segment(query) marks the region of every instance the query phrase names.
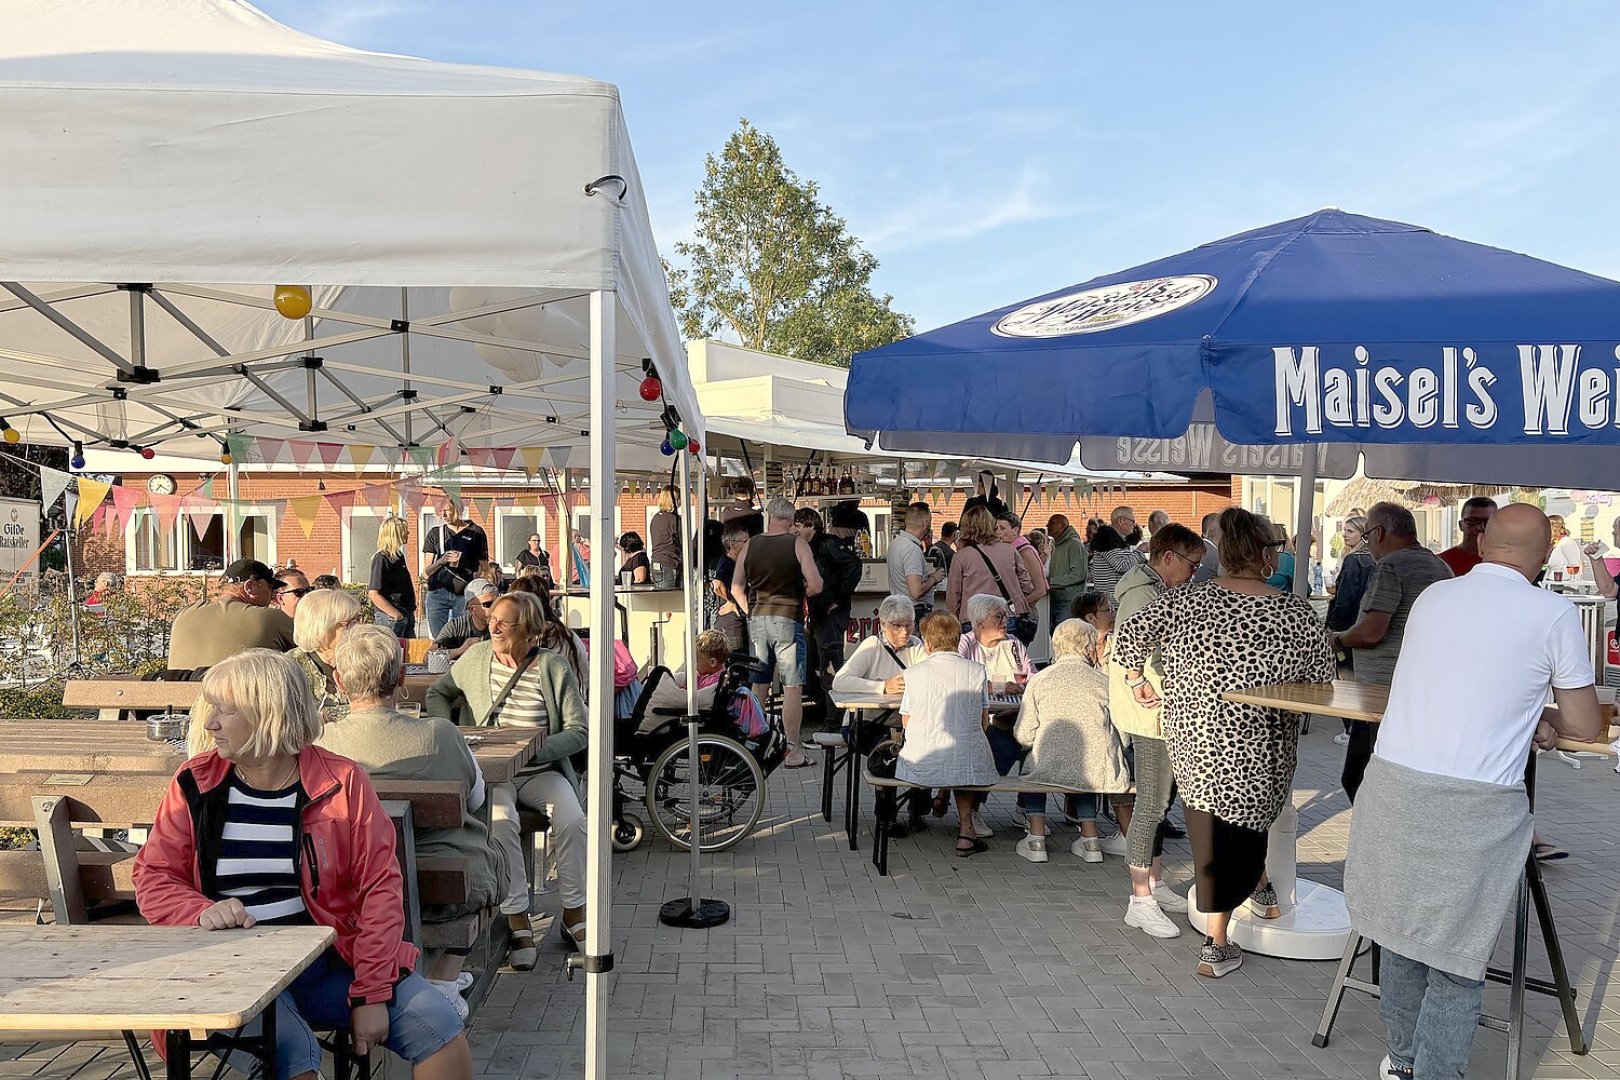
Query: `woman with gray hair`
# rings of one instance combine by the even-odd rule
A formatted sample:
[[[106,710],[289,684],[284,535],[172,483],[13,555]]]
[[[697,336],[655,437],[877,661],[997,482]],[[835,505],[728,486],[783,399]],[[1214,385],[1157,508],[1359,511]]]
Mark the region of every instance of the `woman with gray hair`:
[[[960,656],[983,665],[987,673],[989,692],[993,695],[1016,695],[1024,692],[1024,684],[1034,673],[1034,666],[1022,642],[1007,632],[1012,607],[999,596],[979,592],[969,597],[962,607],[962,615],[972,629],[960,636],[957,652]],[[977,836],[986,837],[994,834],[977,809],[983,805],[988,796],[981,794],[974,796],[973,826]],[[1003,747],[1011,738],[1011,722],[1005,713],[996,713],[991,730],[1003,736]],[[991,735],[992,746],[996,745],[996,735]],[[936,801],[936,814],[941,812]]]
[[[915,633],[915,603],[909,596],[891,594],[878,605],[878,632],[861,642],[833,677],[831,692],[839,696],[901,694],[905,689],[905,672],[926,658],[927,650]],[[908,795],[909,820],[903,827],[896,822],[890,836],[899,837],[903,831],[919,832],[928,828],[923,814],[931,797],[929,789],[913,789]],[[877,728],[874,738],[881,737],[881,726],[874,724],[862,730],[870,732]],[[868,752],[875,744],[854,746],[856,753]],[[846,738],[852,738],[855,731],[846,729]]]
[[[504,857],[479,812],[486,802],[486,786],[480,768],[459,731],[444,718],[407,715],[396,710],[397,693],[404,676],[403,653],[390,630],[380,625],[359,625],[343,635],[335,651],[336,681],[349,701],[349,712],[341,724],[328,724],[315,744],[359,763],[374,780],[433,781],[458,783],[465,799],[464,817],[458,826],[415,827],[415,849],[418,857],[450,856],[465,859],[468,870],[467,894],[462,902],[423,905],[422,916],[424,923],[446,922],[499,905],[504,900],[507,868]],[[450,1000],[465,1021],[467,1006],[456,983],[466,950],[429,950],[422,963],[430,981]]]
[[[337,942],[276,997],[275,1006],[276,1080],[319,1075],[322,1055],[311,1028],[350,1027],[356,1055],[383,1045],[412,1063],[415,1080],[461,1080],[471,1076],[472,1061],[459,1016],[451,1003],[416,970],[420,952],[404,938],[403,879],[396,857],[394,828],[364,770],[347,758],[313,744],[323,726],[308,684],[297,665],[282,653],[252,648],[215,664],[204,679],[195,720],[213,746],[181,766],[158,809],[148,838],[135,859],[134,882],[140,911],[150,924],[227,932],[262,925],[313,924],[334,929]],[[254,1058],[212,1042],[209,1047],[249,1074]],[[249,1037],[259,1034],[262,1018],[241,1030]]]
[[[347,714],[350,702],[335,680],[335,650],[344,631],[361,622],[361,605],[355,597],[342,590],[315,590],[301,600],[294,618],[294,640],[297,647],[287,654],[304,672],[326,723],[341,721]]]
[[[1097,631],[1083,620],[1070,619],[1053,632],[1054,664],[1031,677],[1011,733],[993,725],[987,733],[999,770],[1005,775],[1021,762],[1017,778],[1025,782],[1085,792],[1127,796],[1131,782],[1120,741],[1109,719],[1107,677],[1086,660]],[[1046,793],[1025,793],[1019,793],[1018,804],[1028,818],[1028,835],[1016,845],[1017,854],[1030,862],[1046,863]],[[1075,841],[1070,852],[1088,862],[1101,862],[1093,808],[1088,818],[1083,808],[1078,815],[1090,828],[1090,835]],[[1079,798],[1095,806],[1098,796],[1090,793]]]

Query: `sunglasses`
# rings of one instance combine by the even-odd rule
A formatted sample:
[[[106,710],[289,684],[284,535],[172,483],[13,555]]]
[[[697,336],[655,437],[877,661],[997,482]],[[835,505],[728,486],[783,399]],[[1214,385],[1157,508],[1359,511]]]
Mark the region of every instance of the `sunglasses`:
[[[278,598],[291,596],[292,597],[301,598],[316,590],[312,587],[306,586],[307,587],[284,589],[277,593]]]

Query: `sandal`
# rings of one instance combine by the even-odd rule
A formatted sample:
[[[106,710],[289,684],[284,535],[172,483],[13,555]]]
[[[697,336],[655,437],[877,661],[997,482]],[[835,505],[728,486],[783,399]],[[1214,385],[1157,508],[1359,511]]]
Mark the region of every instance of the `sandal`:
[[[954,852],[958,858],[966,858],[990,850],[987,842],[977,837],[970,837],[960,834],[957,839],[957,845]],[[965,848],[960,845],[965,841],[969,842],[970,846]]]
[[[538,950],[532,928],[511,929],[508,956],[508,964],[514,971],[525,972],[533,970],[538,958]]]
[[[1548,842],[1542,842],[1533,845],[1533,853],[1537,861],[1557,861],[1569,858],[1569,852],[1555,844]]]
[[[565,946],[569,951],[576,952],[581,951],[586,931],[585,920],[581,920],[572,927],[563,922],[561,915],[557,919],[561,938]]]

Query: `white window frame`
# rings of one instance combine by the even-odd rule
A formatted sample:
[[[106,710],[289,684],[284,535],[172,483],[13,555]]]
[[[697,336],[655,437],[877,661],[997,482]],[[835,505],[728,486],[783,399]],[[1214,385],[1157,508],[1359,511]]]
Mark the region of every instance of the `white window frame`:
[[[136,507],[124,524],[125,575],[202,577],[219,571],[185,569],[165,570],[139,569],[136,564],[136,533],[138,521],[143,517],[150,518],[154,511],[152,507]],[[278,544],[279,516],[267,505],[249,504],[237,508],[237,520],[239,529],[249,518],[264,518],[264,530],[268,557],[259,560],[273,567],[278,564]],[[181,512],[171,530],[171,543],[176,545],[176,563],[189,565],[194,554],[197,538],[188,514]],[[218,507],[214,513],[222,519],[222,529],[231,515],[224,507]]]

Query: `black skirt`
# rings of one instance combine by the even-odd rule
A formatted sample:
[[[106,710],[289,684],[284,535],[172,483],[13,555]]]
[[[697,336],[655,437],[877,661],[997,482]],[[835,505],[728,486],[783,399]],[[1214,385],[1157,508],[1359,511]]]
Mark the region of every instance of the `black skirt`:
[[[1194,862],[1197,909],[1206,913],[1234,911],[1251,895],[1265,874],[1268,843],[1268,833],[1227,822],[1210,813],[1187,806],[1185,810],[1185,822]]]

